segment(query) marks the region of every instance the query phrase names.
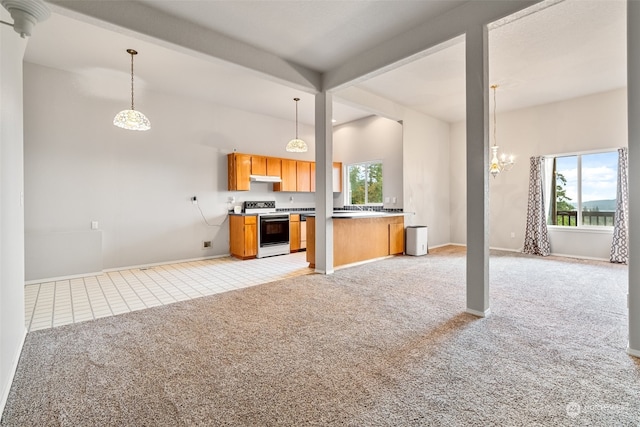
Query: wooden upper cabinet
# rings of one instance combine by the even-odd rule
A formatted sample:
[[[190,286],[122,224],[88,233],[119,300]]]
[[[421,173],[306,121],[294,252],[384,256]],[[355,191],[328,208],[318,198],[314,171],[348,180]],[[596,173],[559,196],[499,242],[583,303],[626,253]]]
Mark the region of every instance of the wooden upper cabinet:
[[[274,183],[273,191],[280,191],[293,192],[297,191],[297,161],[288,159],[281,159],[281,176],[282,182],[278,183]]]
[[[342,163],[340,162],[333,162],[333,192],[342,192],[342,181],[343,177],[342,168]]]
[[[281,158],[267,157],[266,162],[266,175],[271,176],[276,176],[280,177],[282,173],[281,166]]]
[[[333,178],[333,183],[332,192],[342,192],[342,163],[338,162],[333,162],[332,168]],[[310,166],[310,191],[315,193],[316,189],[316,163],[311,161]]]
[[[251,160],[251,156],[250,155],[235,153],[230,153],[228,156],[228,191],[248,191],[250,188]]]
[[[263,156],[251,156],[251,174],[254,175],[263,175],[261,176],[267,175],[267,158]]]
[[[296,191],[301,192],[311,192],[311,162],[305,161],[296,161],[297,176]]]

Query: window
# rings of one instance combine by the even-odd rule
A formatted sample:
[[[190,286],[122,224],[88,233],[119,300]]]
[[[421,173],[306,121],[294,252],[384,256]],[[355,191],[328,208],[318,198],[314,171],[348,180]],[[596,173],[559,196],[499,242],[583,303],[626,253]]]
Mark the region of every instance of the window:
[[[348,180],[348,198],[347,203],[353,205],[361,205],[382,204],[383,200],[382,192],[383,181],[382,166],[382,162],[367,162],[363,163],[353,164],[347,166]]]
[[[564,156],[547,159],[552,162],[551,166],[552,170],[550,206],[548,220],[548,225],[569,226],[613,226],[616,202],[617,169],[618,153],[614,152]]]

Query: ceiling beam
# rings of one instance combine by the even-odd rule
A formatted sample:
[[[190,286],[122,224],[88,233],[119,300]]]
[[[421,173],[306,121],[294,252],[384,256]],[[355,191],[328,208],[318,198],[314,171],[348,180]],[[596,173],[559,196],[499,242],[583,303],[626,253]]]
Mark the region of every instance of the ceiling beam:
[[[354,57],[344,64],[323,74],[322,90],[338,90],[376,76],[426,55],[440,45],[450,43],[458,37],[465,34],[469,28],[479,25],[485,25],[512,14],[542,1],[540,0],[528,0],[506,1],[476,0],[467,2],[463,5],[406,32]]]
[[[138,2],[128,1],[105,1],[49,0],[53,10],[58,13],[114,31],[144,39],[187,54],[209,60],[219,60],[238,65],[258,73],[270,80],[310,93],[318,93],[321,82],[321,74],[315,71],[283,59],[273,54],[206,28],[168,14]]]

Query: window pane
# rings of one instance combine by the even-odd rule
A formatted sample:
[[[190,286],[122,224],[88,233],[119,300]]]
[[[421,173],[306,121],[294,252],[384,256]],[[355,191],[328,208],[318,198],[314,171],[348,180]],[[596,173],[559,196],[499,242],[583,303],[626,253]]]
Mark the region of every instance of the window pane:
[[[582,156],[582,186],[581,190],[582,224],[590,226],[613,226],[616,202],[617,168],[618,157],[617,152],[610,152],[606,153],[591,154]]]
[[[365,204],[365,185],[366,169],[365,165],[359,164],[354,165],[349,165],[348,168],[350,197],[349,195],[350,204],[354,205],[361,204]]]
[[[383,203],[382,192],[382,163],[373,163],[368,165],[367,170],[367,203],[371,204],[374,203]]]
[[[577,156],[568,156],[566,157],[560,157],[556,158],[555,180],[555,221],[551,218],[553,224],[565,226],[577,226],[578,182]]]

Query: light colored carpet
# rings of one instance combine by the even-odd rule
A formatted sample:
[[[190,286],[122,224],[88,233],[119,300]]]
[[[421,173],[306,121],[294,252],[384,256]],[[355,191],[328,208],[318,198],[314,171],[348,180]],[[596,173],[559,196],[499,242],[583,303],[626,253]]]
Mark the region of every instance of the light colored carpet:
[[[5,426],[154,426],[211,425],[272,426],[281,425],[424,426],[490,425],[515,426],[553,425],[636,426],[640,423],[640,361],[625,354],[627,335],[626,295],[627,267],[606,263],[532,257],[519,254],[493,253],[491,259],[492,316],[481,320],[465,313],[465,254],[455,250],[434,252],[424,257],[399,257],[339,271],[329,276],[311,275],[89,322],[29,333],[1,423]]]

